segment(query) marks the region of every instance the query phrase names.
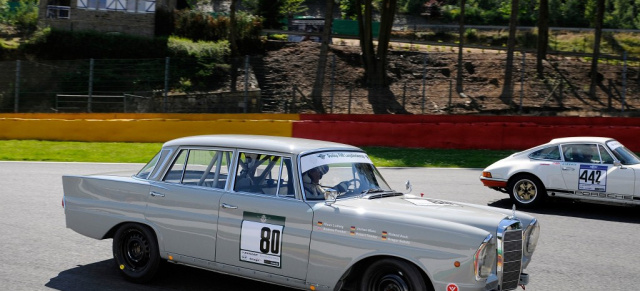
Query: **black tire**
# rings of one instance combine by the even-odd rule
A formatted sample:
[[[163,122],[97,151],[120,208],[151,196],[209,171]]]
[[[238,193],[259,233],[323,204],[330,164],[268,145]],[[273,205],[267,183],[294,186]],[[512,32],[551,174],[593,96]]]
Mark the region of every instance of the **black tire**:
[[[424,291],[429,290],[425,281],[420,271],[413,265],[407,262],[389,258],[376,261],[366,269],[362,278],[358,289],[361,291]]]
[[[508,184],[507,191],[511,199],[517,206],[525,208],[530,208],[541,205],[547,196],[546,190],[544,186],[537,177],[529,174],[521,174],[511,179]]]
[[[128,280],[135,283],[145,283],[151,281],[158,270],[161,260],[159,254],[157,240],[154,232],[148,227],[143,225],[132,223],[128,223],[121,226],[114,235],[113,242],[113,256],[117,267],[121,270],[121,274]]]

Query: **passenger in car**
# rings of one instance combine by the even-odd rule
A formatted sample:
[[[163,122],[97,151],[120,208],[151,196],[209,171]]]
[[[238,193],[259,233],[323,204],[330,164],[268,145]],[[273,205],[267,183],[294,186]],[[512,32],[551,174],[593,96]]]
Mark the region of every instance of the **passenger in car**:
[[[321,199],[325,199],[324,193],[325,193],[324,189],[320,186],[319,182],[323,175],[327,173],[329,169],[328,165],[322,165],[309,170],[303,174],[303,186],[307,200],[308,199],[316,200]]]

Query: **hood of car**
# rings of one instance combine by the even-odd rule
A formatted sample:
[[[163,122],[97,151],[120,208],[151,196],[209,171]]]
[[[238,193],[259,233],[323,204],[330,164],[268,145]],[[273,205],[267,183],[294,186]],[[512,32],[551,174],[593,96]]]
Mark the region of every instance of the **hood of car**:
[[[496,208],[485,206],[458,203],[449,201],[405,195],[401,196],[372,199],[359,198],[339,200],[333,205],[339,207],[351,207],[360,208],[363,213],[373,215],[380,215],[391,219],[396,218],[418,223],[423,218],[432,223],[439,223],[444,222],[464,225],[482,229],[490,233],[495,233],[500,222],[509,216],[504,210]]]

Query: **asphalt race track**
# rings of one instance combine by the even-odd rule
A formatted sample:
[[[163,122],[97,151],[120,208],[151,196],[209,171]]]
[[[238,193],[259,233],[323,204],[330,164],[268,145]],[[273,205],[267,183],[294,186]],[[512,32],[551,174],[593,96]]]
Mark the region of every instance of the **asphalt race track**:
[[[289,290],[284,288],[188,267],[167,264],[156,281],[147,285],[137,285],[126,282],[120,276],[112,260],[111,240],[100,241],[84,237],[66,228],[61,200],[62,196],[61,174],[134,173],[143,165],[139,164],[46,163],[34,162],[0,162],[0,243],[3,252],[0,258],[0,285],[3,290],[236,290]],[[538,248],[526,272],[530,274],[531,281],[526,290],[542,291],[553,290],[637,290],[640,285],[640,212],[640,208],[598,205],[556,200],[541,209],[529,211],[541,221],[542,232]],[[405,180],[412,180],[414,194],[423,194],[430,197],[488,205],[511,209],[507,195],[484,188],[478,178],[481,169],[384,168],[380,170],[394,189],[404,190]]]

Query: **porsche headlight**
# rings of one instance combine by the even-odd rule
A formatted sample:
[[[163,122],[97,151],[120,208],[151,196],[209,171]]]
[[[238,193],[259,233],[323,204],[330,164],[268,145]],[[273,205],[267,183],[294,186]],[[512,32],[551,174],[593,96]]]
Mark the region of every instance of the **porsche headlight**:
[[[496,262],[496,249],[494,241],[492,239],[493,237],[490,233],[484,240],[477,250],[474,257],[474,267],[476,280],[480,281],[487,278],[491,273]]]
[[[533,253],[537,245],[538,240],[540,233],[540,226],[537,220],[533,219],[527,228],[524,235],[524,240],[525,238],[524,245],[524,252],[526,256],[531,256]]]

